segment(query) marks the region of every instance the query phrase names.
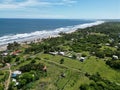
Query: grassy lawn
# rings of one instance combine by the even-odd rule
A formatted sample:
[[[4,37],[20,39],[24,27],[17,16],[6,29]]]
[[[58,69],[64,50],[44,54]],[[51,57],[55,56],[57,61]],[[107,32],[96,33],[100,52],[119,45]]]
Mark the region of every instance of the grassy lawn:
[[[107,65],[106,65],[104,60],[103,59],[99,59],[93,56],[90,57],[85,60],[87,61],[81,62],[78,60],[76,60],[72,59],[57,55],[55,56],[47,54],[40,54],[39,57],[46,59],[44,60],[48,59],[46,60],[51,61],[58,63],[60,63],[60,59],[64,58],[64,63],[63,65],[72,69],[77,69],[83,72],[83,73],[85,72],[89,72],[87,73],[93,74],[97,72],[99,72],[101,76],[109,80],[120,83],[120,71],[115,70],[111,68]]]
[[[39,90],[40,87],[46,90],[58,90],[56,89],[61,90],[68,90],[69,87],[69,90],[75,90],[73,89],[78,90],[79,90],[79,85],[80,87],[81,83],[89,82],[89,79],[88,78],[84,76],[84,74],[73,69],[73,70],[70,68],[60,64],[53,62],[51,62],[44,60],[39,61],[46,64],[48,69],[48,73],[47,78],[42,78],[38,81],[36,83],[36,90]],[[61,73],[62,75],[64,72],[65,76],[66,77],[61,77]],[[43,84],[44,86],[41,85]]]

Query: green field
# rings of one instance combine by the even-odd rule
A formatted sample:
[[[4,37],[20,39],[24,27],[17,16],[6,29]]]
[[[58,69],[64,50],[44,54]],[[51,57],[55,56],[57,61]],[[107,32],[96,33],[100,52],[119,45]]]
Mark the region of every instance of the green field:
[[[98,72],[99,72],[102,77],[106,79],[112,81],[110,82],[120,83],[120,71],[117,71],[113,69],[106,65],[104,60],[102,59],[96,59],[96,57],[92,56],[86,59],[86,61],[82,62],[78,61],[80,60],[72,59],[58,55],[54,56],[49,54],[43,54],[39,53],[41,54],[36,54],[38,55],[36,56],[41,58],[40,62],[39,60],[36,61],[39,62],[46,64],[47,68],[48,68],[47,77],[43,78],[40,78],[40,80],[35,82],[33,85],[35,89],[36,90],[43,90],[39,88],[43,88],[45,90],[80,90],[79,88],[81,84],[88,83],[92,81],[88,79],[89,78],[85,76],[85,73],[94,74]],[[64,64],[60,64],[60,59],[61,59],[64,58]],[[61,77],[62,72],[63,73],[65,74],[65,77]]]

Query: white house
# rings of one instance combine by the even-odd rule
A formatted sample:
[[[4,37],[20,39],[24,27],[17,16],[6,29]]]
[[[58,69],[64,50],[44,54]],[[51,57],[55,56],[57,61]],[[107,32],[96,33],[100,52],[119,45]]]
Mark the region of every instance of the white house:
[[[12,74],[20,75],[22,72],[17,70],[17,71],[12,72]]]
[[[56,55],[59,53],[57,52],[49,52],[49,54]]]
[[[110,44],[108,43],[104,44],[107,46],[110,46]]]
[[[111,57],[115,60],[119,59],[118,56],[114,55]]]
[[[1,54],[3,56],[7,56],[9,54],[6,52]]]
[[[59,52],[59,55],[63,55],[64,57],[65,53],[66,52]]]
[[[15,82],[15,85],[13,86],[15,86],[19,85],[19,81],[18,83],[17,80],[13,78],[12,81],[13,82]]]

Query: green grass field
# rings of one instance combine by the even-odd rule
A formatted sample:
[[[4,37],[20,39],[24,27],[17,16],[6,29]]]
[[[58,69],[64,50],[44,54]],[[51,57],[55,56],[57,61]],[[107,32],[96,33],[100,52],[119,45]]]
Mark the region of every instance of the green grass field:
[[[33,84],[32,88],[36,90],[80,90],[79,88],[81,84],[87,83],[89,84],[91,82],[85,75],[86,72],[90,74],[96,74],[94,73],[99,72],[102,77],[111,81],[111,82],[120,83],[120,71],[117,71],[113,69],[106,65],[104,60],[103,59],[99,59],[93,56],[90,57],[85,60],[87,61],[81,62],[78,60],[72,59],[58,55],[54,56],[49,54],[40,54],[42,53],[36,55],[36,56],[41,58],[41,60],[37,60],[37,62],[39,62],[44,63],[47,67],[47,77],[40,78],[40,80],[36,81]],[[62,64],[60,64],[60,61],[63,57],[64,59],[64,63]],[[61,77],[62,72],[63,73],[65,74],[65,77]],[[24,66],[24,63],[23,64]]]

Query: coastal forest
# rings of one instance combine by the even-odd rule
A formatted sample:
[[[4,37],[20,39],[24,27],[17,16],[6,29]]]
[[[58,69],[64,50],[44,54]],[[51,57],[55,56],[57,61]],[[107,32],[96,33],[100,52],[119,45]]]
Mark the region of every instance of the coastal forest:
[[[7,44],[7,50],[3,51],[0,52],[0,90],[120,90],[120,22],[106,22],[104,23],[96,26],[88,27],[83,29],[79,29],[74,32],[70,33],[65,33],[61,32],[58,37],[48,37],[50,38],[40,40],[38,39],[35,41],[31,41],[29,44],[27,41],[21,44],[17,42]]]

